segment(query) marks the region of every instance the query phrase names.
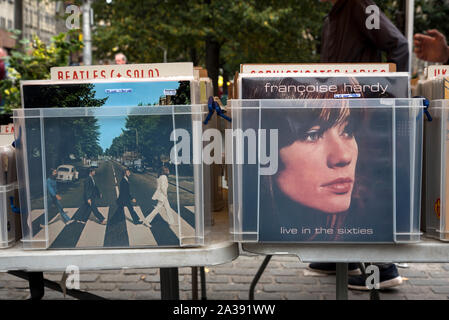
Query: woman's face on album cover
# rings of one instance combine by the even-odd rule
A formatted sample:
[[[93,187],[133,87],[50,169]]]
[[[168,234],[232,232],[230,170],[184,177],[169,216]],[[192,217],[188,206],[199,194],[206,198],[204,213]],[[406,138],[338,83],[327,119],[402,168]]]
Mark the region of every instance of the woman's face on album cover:
[[[353,134],[349,128],[348,122],[344,121],[324,130],[318,125],[312,127],[306,131],[305,135],[291,144],[280,149],[280,155],[284,168],[278,175],[277,182],[280,190],[291,199],[305,206],[328,213],[339,213],[349,209],[354,184],[356,164],[358,156],[358,146]]]

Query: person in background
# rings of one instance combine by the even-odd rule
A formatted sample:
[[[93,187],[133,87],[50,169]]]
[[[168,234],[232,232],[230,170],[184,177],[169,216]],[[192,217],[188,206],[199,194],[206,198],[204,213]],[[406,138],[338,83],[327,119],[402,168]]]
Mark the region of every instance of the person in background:
[[[367,7],[377,5],[371,0],[320,0],[320,2],[329,2],[333,5],[331,10],[324,20],[322,36],[321,63],[357,63],[382,62],[382,53],[386,54],[387,61],[396,64],[397,71],[409,72],[409,54],[408,43],[405,37],[379,9],[379,28],[372,27],[368,22],[374,12]],[[379,285],[381,289],[400,285],[403,281],[395,264],[375,264],[379,267],[380,275],[380,281]],[[368,290],[365,277],[360,274],[358,264],[350,263],[348,273],[352,276],[347,280],[349,289]],[[336,263],[313,263],[309,265],[309,269],[321,273],[331,274],[336,272]]]
[[[6,78],[6,64],[4,60],[4,58],[8,56],[7,52],[4,48],[0,47],[0,80],[2,80]]]
[[[321,62],[330,63],[343,63],[382,62],[382,52],[386,53],[387,61],[396,64],[398,72],[409,72],[409,54],[408,41],[404,36],[386,16],[379,9],[379,29],[367,27],[367,21],[370,22],[370,18],[374,13],[366,8],[376,4],[371,0],[319,0],[322,2],[331,2],[333,6],[330,12],[326,17],[324,21],[322,36]]]
[[[414,51],[417,57],[422,60],[431,62],[449,64],[449,47],[446,40],[446,38],[440,31],[433,29],[428,31],[424,34],[418,33],[414,35]]]
[[[4,48],[0,47],[0,81],[6,79],[7,75],[6,67],[6,63],[4,60],[4,58],[8,55],[6,50]],[[0,106],[3,106],[4,104],[3,98],[2,96],[2,92],[0,92]]]
[[[115,64],[121,65],[122,64],[127,64],[127,60],[126,56],[122,53],[117,53],[115,56]]]

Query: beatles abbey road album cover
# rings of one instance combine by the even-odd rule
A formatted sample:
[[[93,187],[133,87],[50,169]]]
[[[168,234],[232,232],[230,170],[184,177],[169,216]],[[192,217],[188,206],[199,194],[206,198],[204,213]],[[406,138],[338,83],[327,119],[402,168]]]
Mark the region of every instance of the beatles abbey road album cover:
[[[23,142],[27,156],[26,165],[30,168],[27,179],[29,187],[30,202],[26,224],[32,240],[45,241],[44,247],[52,249],[67,248],[139,247],[162,246],[197,245],[199,235],[197,229],[201,208],[197,208],[200,187],[195,175],[197,170],[190,164],[174,164],[169,157],[175,142],[169,139],[175,127],[192,133],[192,115],[188,113],[173,115],[170,106],[191,104],[191,81],[157,79],[157,81],[105,81],[76,83],[22,82],[23,108],[116,108],[117,112],[100,114],[96,116],[44,117],[40,119],[25,119]],[[153,108],[154,112],[128,116],[124,106],[139,106],[143,108]]]
[[[304,241],[327,242],[394,242],[395,209],[399,222],[402,214],[410,219],[410,193],[395,194],[394,179],[398,189],[409,183],[409,136],[400,137],[393,129],[400,119],[398,113],[393,124],[393,112],[391,108],[362,107],[363,99],[394,98],[408,98],[408,76],[404,74],[337,76],[253,76],[241,74],[239,95],[241,99],[260,99],[261,109],[244,108],[234,114],[233,120],[239,123],[243,130],[254,128],[265,130],[268,137],[270,130],[278,130],[276,173],[260,174],[261,164],[245,164],[236,172],[243,185],[259,185],[259,188],[243,188],[239,194],[242,205],[239,220],[242,231],[257,233],[259,242],[299,242]],[[286,107],[272,99],[297,99]],[[396,161],[393,153],[396,145],[402,146],[403,150],[396,150]],[[394,136],[397,140],[404,139],[404,144],[394,144]],[[263,150],[258,148],[257,152],[271,152],[268,146]],[[261,147],[264,142],[259,141],[255,144]],[[317,103],[317,99],[323,99],[323,103]]]

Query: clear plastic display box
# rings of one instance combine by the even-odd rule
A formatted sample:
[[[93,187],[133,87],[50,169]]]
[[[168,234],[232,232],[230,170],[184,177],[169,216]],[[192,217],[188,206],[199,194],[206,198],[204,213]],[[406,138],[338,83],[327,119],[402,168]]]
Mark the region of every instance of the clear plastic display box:
[[[20,226],[21,225],[17,224],[18,218],[18,214],[17,209],[19,204],[18,197],[18,186],[16,182],[11,184],[5,185],[0,186],[0,248],[7,248],[15,244],[18,234],[20,230]]]
[[[426,160],[425,177],[426,189],[425,196],[425,217],[426,235],[444,241],[449,241],[449,225],[448,190],[448,178],[449,171],[447,166],[449,159],[448,139],[449,119],[449,100],[435,100],[430,103],[429,110],[431,117],[431,121],[425,121],[425,162]]]
[[[181,106],[134,106],[130,107],[18,109],[13,111],[16,140],[18,175],[24,249],[62,249],[194,246],[203,245],[205,241],[204,219],[210,212],[205,212],[204,188],[210,187],[203,178],[202,151],[202,120],[207,113],[207,105],[185,105]]]
[[[420,212],[423,126],[423,99],[336,99],[332,100],[234,100],[229,102],[232,112],[232,135],[227,147],[232,150],[232,179],[231,228],[235,241],[283,243],[287,242],[368,243],[416,242],[420,240]]]

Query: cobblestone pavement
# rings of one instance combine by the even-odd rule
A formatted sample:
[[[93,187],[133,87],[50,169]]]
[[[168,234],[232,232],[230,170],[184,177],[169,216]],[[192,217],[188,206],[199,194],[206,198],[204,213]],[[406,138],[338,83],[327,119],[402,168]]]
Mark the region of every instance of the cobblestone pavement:
[[[323,276],[306,270],[307,264],[299,262],[296,257],[286,256],[274,256],[261,278],[256,288],[255,298],[273,300],[285,299],[296,300],[310,300],[335,299],[335,276]],[[127,269],[121,270],[86,272],[81,272],[80,278],[81,282],[80,289],[111,299],[160,299],[159,269]],[[409,268],[400,268],[400,273],[406,280],[402,286],[381,292],[380,298],[385,300],[404,299],[449,299],[449,264],[409,264]],[[220,299],[234,299],[247,300],[251,281],[263,260],[263,256],[241,256],[231,263],[206,268],[207,290],[207,298],[211,300]],[[0,276],[0,299],[25,299],[29,297],[28,282],[2,272]],[[191,299],[191,268],[180,268],[179,273],[180,299]],[[369,300],[369,294],[364,292],[349,291],[349,299]],[[61,293],[46,289],[44,299],[65,299]],[[61,281],[62,273],[44,273],[45,278],[56,281]]]

